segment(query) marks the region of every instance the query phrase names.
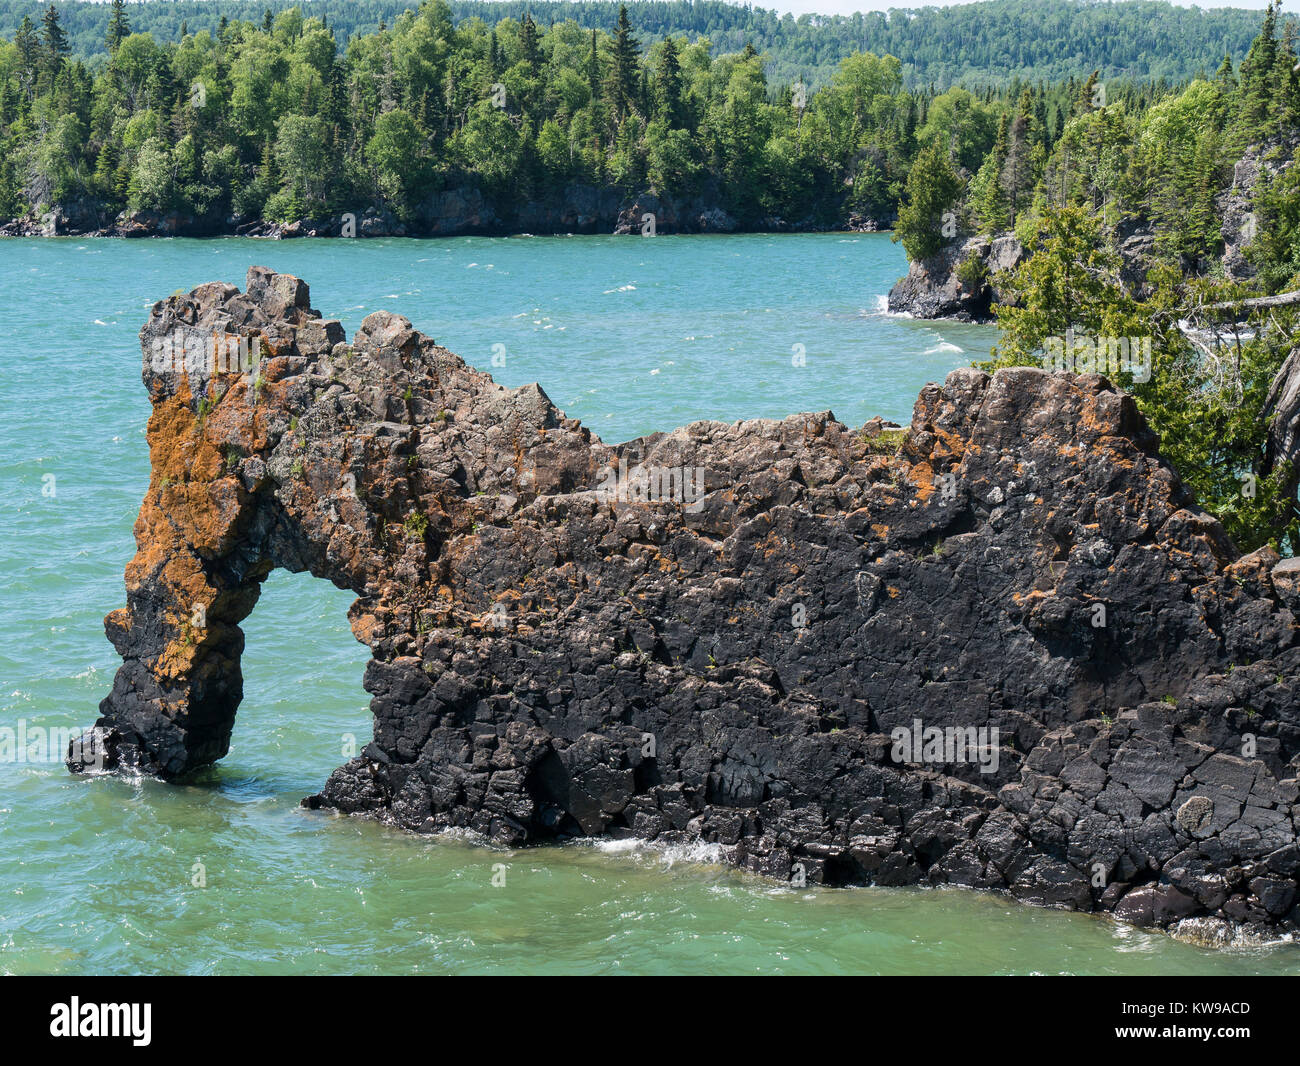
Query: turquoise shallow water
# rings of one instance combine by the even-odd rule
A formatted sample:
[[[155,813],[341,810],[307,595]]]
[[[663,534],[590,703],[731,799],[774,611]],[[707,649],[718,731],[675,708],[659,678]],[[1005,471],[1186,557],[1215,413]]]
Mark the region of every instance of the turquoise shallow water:
[[[829,408],[851,425],[877,414],[906,422],[918,387],[987,352],[989,328],[916,322],[880,314],[884,294],[906,263],[885,235],[318,242],[0,241],[6,329],[0,330],[0,972],[352,973],[539,972],[558,973],[1300,973],[1300,950],[1293,945],[1215,953],[1093,918],[1025,908],[1003,898],[949,890],[794,890],[719,867],[708,856],[590,845],[506,853],[464,839],[422,839],[297,808],[371,731],[360,678],[366,655],[345,622],[350,595],[305,575],[274,574],[246,627],[245,696],[229,757],[186,787],[117,779],[73,779],[38,743],[18,756],[1,730],[79,728],[92,721],[117,663],[101,629],[103,615],[124,602],[121,571],[133,552],[132,524],[149,476],[137,332],[155,299],[211,279],[239,282],[254,263],[306,277],[316,306],[352,331],[370,310],[394,308],[470,362],[489,369],[495,345],[504,345],[506,367],[492,370],[508,386],[538,380],[557,404],[611,442],[703,417],[733,419]],[[807,365],[790,365],[801,344]]]

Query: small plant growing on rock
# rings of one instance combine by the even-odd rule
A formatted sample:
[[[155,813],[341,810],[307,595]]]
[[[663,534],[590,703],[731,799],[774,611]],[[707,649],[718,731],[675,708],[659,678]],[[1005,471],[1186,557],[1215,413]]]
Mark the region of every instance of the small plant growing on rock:
[[[304,476],[304,466],[302,458],[294,459],[291,469],[292,473],[295,478],[302,479]]]
[[[972,251],[966,255],[959,265],[956,272],[957,278],[963,289],[968,292],[978,292],[985,283],[988,277],[988,270],[987,265],[982,257]]]
[[[873,437],[864,435],[864,442],[869,453],[880,455],[896,455],[906,436],[906,429],[898,429],[885,429]]]
[[[407,535],[413,539],[423,539],[427,532],[428,526],[428,519],[426,515],[412,511],[403,522],[403,527]]]

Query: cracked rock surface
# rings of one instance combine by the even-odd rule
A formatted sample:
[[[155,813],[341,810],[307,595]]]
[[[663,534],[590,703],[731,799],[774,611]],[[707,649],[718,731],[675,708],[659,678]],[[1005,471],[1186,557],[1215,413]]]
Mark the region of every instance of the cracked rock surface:
[[[509,845],[580,835],[629,835],[659,843],[715,842],[732,862],[771,877],[827,884],[952,884],[1008,891],[1027,903],[1113,912],[1138,923],[1281,932],[1298,928],[1300,570],[1266,549],[1239,558],[1218,522],[1194,505],[1130,398],[1097,376],[961,369],[920,391],[910,428],[844,427],[830,412],[727,424],[704,422],[612,446],[557,410],[537,385],[507,390],[388,311],[369,315],[354,338],[312,309],[302,280],[253,267],[244,290],[214,282],[156,304],[142,332],[152,478],[135,527],[138,552],[126,569],[127,604],[105,620],[122,663],[93,732],[111,767],[175,779],[226,754],[241,695],[241,627],[272,568],[307,571],[357,593],[349,621],[373,655],[363,678],[374,716],[374,740],[306,802],[424,833],[462,826]],[[702,496],[674,501],[600,491],[617,469],[699,475]],[[157,362],[157,352],[224,344],[236,336],[262,348],[255,372]],[[915,728],[991,738],[979,755],[941,744],[899,754],[897,733]]]

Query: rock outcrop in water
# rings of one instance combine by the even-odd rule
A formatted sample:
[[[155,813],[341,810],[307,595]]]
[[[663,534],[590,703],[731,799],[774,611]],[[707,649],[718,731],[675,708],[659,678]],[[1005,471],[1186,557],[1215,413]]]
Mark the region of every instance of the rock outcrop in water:
[[[1099,377],[964,369],[921,391],[909,430],[849,429],[827,412],[732,424],[705,422],[611,446],[556,410],[537,385],[507,390],[389,312],[371,314],[353,338],[311,309],[303,281],[254,267],[244,290],[214,282],[157,304],[142,332],[153,477],[136,525],[138,552],[126,570],[127,605],[106,618],[108,636],[124,660],[93,731],[111,767],[176,778],[225,754],[241,696],[242,622],[273,567],[310,572],[356,592],[350,624],[373,654],[364,679],[374,715],[374,740],[307,804],[368,815],[419,833],[463,826],[510,845],[576,835],[623,834],[660,842],[714,841],[735,864],[796,883],[952,884],[1009,891],[1026,902],[1114,913],[1165,927],[1190,918],[1199,930],[1296,929],[1300,810],[1300,569],[1265,549],[1239,559],[1218,523],[1195,506],[1129,398]],[[255,370],[221,370],[238,339],[265,357]]]
[[[887,298],[888,309],[894,313],[905,313],[917,318],[985,322],[994,320],[994,304],[1015,302],[1017,295],[1006,274],[1024,263],[1027,253],[1017,237],[1009,232],[990,237],[981,235],[957,239],[926,259],[909,263],[908,273],[891,288]],[[1155,235],[1138,221],[1125,220],[1115,228],[1115,251],[1118,257],[1118,279],[1125,291],[1136,298],[1147,299],[1152,295],[1148,275],[1154,263]]]
[[[992,239],[982,236],[959,239],[945,246],[930,258],[909,263],[908,273],[891,288],[887,298],[888,309],[894,313],[903,313],[926,319],[943,318],[982,322],[992,320],[992,306],[1001,298],[997,287],[999,272],[1015,269],[1023,257],[1023,248],[1014,235],[1005,234]]]

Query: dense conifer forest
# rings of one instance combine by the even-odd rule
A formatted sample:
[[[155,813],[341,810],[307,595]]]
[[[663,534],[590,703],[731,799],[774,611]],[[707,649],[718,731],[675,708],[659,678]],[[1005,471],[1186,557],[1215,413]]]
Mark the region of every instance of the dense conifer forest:
[[[1058,81],[1099,69],[1101,77],[1182,80],[1216,68],[1225,52],[1240,60],[1258,28],[1258,12],[1229,9],[1200,10],[1152,0],[985,0],[948,7],[902,7],[889,13],[867,12],[845,16],[781,15],[765,8],[713,0],[633,0],[626,8],[643,42],[651,45],[667,36],[710,39],[715,55],[739,52],[749,43],[764,56],[766,75],[775,83],[803,80],[812,86],[828,82],[841,60],[855,52],[896,55],[906,86],[945,89],[956,83],[1008,84],[1013,78]],[[275,15],[297,3],[305,16],[322,18],[343,47],[353,35],[367,35],[393,23],[418,0],[145,0],[128,4],[131,27],[163,43],[180,43],[187,33],[218,32],[221,20],[260,23],[268,9]],[[528,13],[541,28],[568,21],[613,34],[619,18],[619,0],[489,0],[455,0],[448,6],[456,25],[475,17],[492,26],[505,17],[520,22]],[[86,60],[105,53],[104,4],[67,0],[59,5],[71,57]],[[12,37],[25,15],[38,24],[46,5],[38,0],[0,0],[0,36]]]

